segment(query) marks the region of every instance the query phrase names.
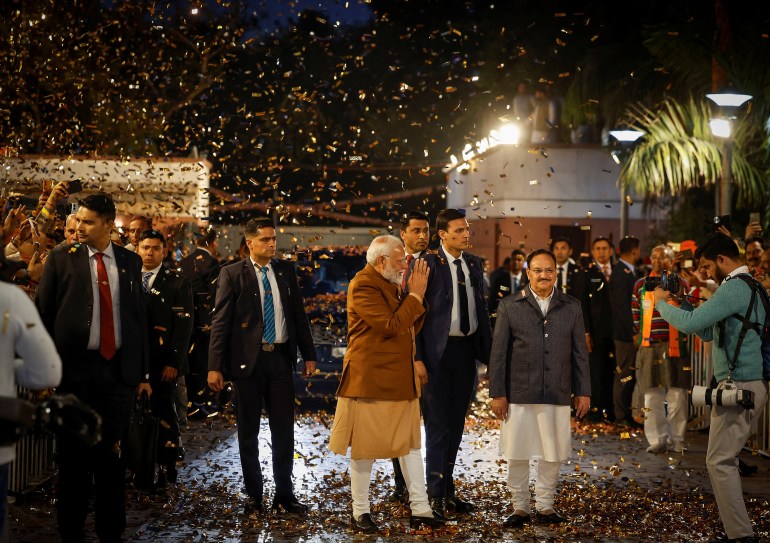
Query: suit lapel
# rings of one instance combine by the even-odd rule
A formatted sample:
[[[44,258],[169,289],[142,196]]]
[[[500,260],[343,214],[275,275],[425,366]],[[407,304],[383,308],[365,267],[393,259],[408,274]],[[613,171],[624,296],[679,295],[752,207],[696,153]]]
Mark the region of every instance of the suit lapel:
[[[251,258],[246,258],[243,263],[242,273],[243,277],[243,284],[249,297],[253,302],[255,311],[258,316],[260,321],[262,320],[262,304],[258,282],[259,280],[256,273],[256,270],[250,259]]]
[[[128,299],[129,294],[132,292],[134,287],[133,280],[130,276],[127,264],[126,254],[120,251],[118,247],[113,245],[113,250],[119,277],[119,294],[122,300]],[[126,307],[122,303],[121,308]]]
[[[94,287],[92,281],[89,258],[89,253],[87,248],[84,244],[80,244],[75,250],[73,255],[73,265],[76,275],[82,283],[83,289],[88,292],[90,296],[93,296]]]
[[[450,260],[441,246],[438,253],[439,255],[439,271],[447,293],[452,300],[453,298],[454,285],[453,285],[451,272],[449,268],[450,264]]]

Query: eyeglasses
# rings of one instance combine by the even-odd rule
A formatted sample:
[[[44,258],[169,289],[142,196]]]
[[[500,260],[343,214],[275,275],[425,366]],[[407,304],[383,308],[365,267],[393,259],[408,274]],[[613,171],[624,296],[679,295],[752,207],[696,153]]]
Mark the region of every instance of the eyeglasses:
[[[537,268],[533,268],[529,270],[534,274],[537,275],[542,275],[549,276],[554,274],[555,270],[552,268],[541,269]]]
[[[403,258],[398,260],[399,263],[403,265],[406,264],[407,260],[407,258],[405,257]],[[388,255],[380,255],[386,258],[392,258],[392,256]]]

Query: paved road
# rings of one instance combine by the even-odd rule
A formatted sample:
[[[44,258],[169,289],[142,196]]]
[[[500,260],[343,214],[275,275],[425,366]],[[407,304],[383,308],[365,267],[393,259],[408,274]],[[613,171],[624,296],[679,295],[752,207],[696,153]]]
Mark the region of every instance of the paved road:
[[[376,462],[376,481],[373,487],[373,511],[385,529],[380,537],[354,536],[349,530],[349,481],[346,458],[331,454],[326,447],[331,423],[331,415],[306,415],[299,418],[296,426],[297,456],[295,463],[296,494],[313,507],[306,520],[271,514],[245,514],[237,446],[232,420],[226,417],[192,423],[185,435],[189,451],[180,472],[180,483],[166,495],[150,495],[131,489],[128,540],[136,542],[263,541],[286,542],[365,541],[416,541],[426,537],[440,541],[583,541],[632,542],[705,541],[720,527],[705,467],[706,435],[695,432],[688,433],[689,450],[683,454],[647,454],[641,433],[623,433],[608,424],[575,425],[572,459],[562,468],[557,508],[572,518],[570,524],[555,529],[531,524],[523,530],[502,530],[501,521],[508,512],[505,463],[497,454],[498,429],[484,402],[475,405],[456,470],[459,492],[477,505],[477,512],[437,532],[408,533],[408,510],[386,500],[391,485],[389,461]],[[44,489],[25,503],[12,508],[14,531],[19,542],[43,543],[57,541],[50,492]],[[742,458],[760,468],[757,474],[743,480],[750,510],[762,538],[770,535],[770,462],[746,452]],[[271,481],[268,432],[264,421],[261,446],[266,481]],[[266,494],[272,498],[272,486],[266,487]]]

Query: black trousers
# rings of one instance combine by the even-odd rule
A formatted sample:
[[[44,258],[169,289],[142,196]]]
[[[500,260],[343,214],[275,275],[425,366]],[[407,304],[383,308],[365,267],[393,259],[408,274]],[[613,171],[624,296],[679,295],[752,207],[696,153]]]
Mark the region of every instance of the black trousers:
[[[246,493],[251,497],[260,500],[263,495],[263,478],[259,458],[258,441],[263,403],[267,412],[271,436],[273,474],[275,482],[275,499],[280,500],[293,496],[293,485],[292,481],[294,446],[294,393],[293,370],[288,351],[283,347],[272,352],[260,352],[257,364],[250,378],[234,380],[236,395],[236,416],[238,427],[239,448]]]
[[[208,369],[208,353],[210,341],[210,333],[198,330],[194,330],[191,340],[192,348],[189,354],[188,360],[190,371],[186,377],[188,405],[211,407],[215,410],[218,406],[217,395],[209,388],[207,383]]]
[[[614,353],[614,340],[610,337],[599,337],[593,339],[593,349],[589,356],[589,363],[591,375],[591,409],[590,418],[601,417],[603,411],[607,416],[607,420],[611,422],[615,420],[613,395],[614,379],[616,368]],[[598,408],[598,413],[593,413],[593,407]]]
[[[428,496],[432,498],[454,495],[453,470],[462,439],[467,411],[473,394],[476,375],[474,339],[469,337],[460,341],[450,338],[438,367],[429,369],[428,384],[423,388],[422,405],[426,438],[426,476]]]
[[[58,524],[63,542],[81,541],[92,485],[96,495],[95,504],[95,528],[101,542],[119,541],[126,525],[125,506],[125,466],[119,455],[119,442],[127,430],[135,388],[122,383],[119,352],[111,361],[106,361],[96,351],[88,351],[81,362],[83,371],[74,376],[65,369],[65,377],[58,391],[62,393],[73,393],[102,416],[102,441],[94,447],[86,447],[72,436],[64,435],[57,439],[57,456],[59,471],[57,494]]]
[[[159,374],[151,376],[152,393],[151,398],[152,412],[160,421],[158,435],[158,445],[157,464],[162,465],[172,465],[176,462],[180,435],[181,435],[176,405],[177,384],[176,379],[170,382],[161,381]]]
[[[632,342],[615,340],[615,349],[616,371],[614,375],[613,394],[615,422],[621,421],[632,422],[632,400],[634,388],[636,383],[635,374],[636,345]]]

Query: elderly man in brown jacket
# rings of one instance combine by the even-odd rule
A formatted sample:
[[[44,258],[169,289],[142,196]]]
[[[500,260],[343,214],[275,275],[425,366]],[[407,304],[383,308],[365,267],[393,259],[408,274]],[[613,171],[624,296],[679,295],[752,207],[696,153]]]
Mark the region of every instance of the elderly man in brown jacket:
[[[338,401],[329,447],[335,453],[345,455],[350,447],[351,455],[352,528],[371,533],[380,529],[371,516],[369,498],[371,472],[374,459],[399,458],[409,492],[411,513],[410,528],[442,526],[445,520],[434,516],[428,501],[421,451],[419,394],[421,381],[427,380],[427,375],[417,373],[414,366],[414,338],[421,325],[425,311],[423,296],[427,285],[428,269],[423,260],[416,260],[407,284],[408,295],[401,291],[402,278],[407,267],[404,249],[397,237],[386,235],[374,238],[367,252],[367,266],[351,281],[348,292],[348,344],[338,396]]]

